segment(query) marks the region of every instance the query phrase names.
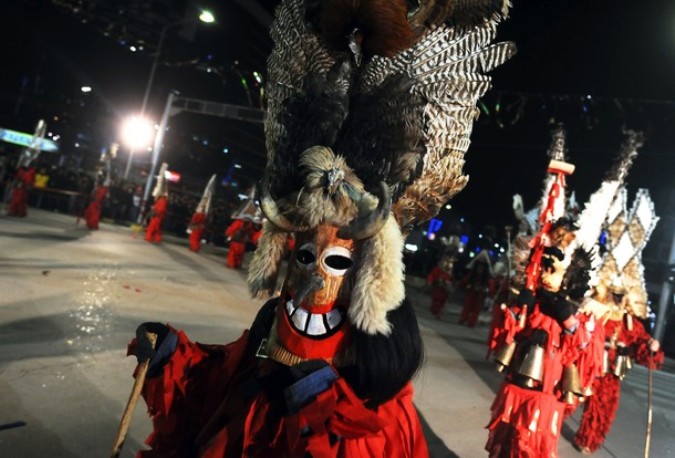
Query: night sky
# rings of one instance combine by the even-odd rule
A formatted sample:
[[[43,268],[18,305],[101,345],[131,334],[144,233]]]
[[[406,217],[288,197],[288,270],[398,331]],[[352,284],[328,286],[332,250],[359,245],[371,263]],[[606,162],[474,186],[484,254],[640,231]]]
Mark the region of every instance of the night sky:
[[[493,88],[484,99],[465,167],[471,178],[468,187],[453,200],[451,212],[480,225],[490,223],[500,226],[511,222],[511,194],[522,193],[527,207],[538,199],[547,161],[546,153],[553,123],[562,121],[567,128],[570,159],[578,168],[568,182],[581,202],[596,188],[623,140],[622,129],[644,130],[647,140],[629,176],[629,190],[647,186],[652,192],[659,214],[673,213],[673,202],[668,202],[675,163],[675,2],[666,0],[515,0],[510,19],[499,30],[500,39],[516,41],[519,55],[493,73]],[[82,24],[82,17],[44,0],[2,0],[0,7],[0,36],[4,62],[0,74],[0,126],[31,131],[38,115],[49,119],[54,111],[69,110],[73,121],[87,119],[97,133],[88,140],[93,155],[115,137],[118,123],[126,116],[139,108],[152,61],[148,53],[133,52],[115,36],[104,36],[93,20]],[[251,72],[265,72],[265,59],[272,45],[262,24],[265,14],[255,17],[233,0],[215,5],[218,25],[196,27],[192,41],[181,38],[190,28],[169,29],[148,111],[158,118],[168,91],[175,88],[185,96],[259,108],[259,92]],[[264,142],[261,126],[197,115],[175,116],[165,149],[173,167],[199,183],[215,172],[223,174],[237,162],[243,167],[235,171],[242,183],[254,183],[264,167]],[[181,18],[191,2],[185,1],[168,2],[177,8],[165,20]],[[251,2],[270,15],[275,1]],[[162,17],[148,27],[157,39]],[[85,99],[79,88],[86,83],[95,89]],[[249,91],[242,87],[241,77],[247,81]]]

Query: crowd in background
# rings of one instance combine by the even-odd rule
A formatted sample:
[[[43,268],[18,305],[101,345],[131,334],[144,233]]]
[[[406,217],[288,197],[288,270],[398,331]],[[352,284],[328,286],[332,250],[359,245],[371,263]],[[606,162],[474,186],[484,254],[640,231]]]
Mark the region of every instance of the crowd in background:
[[[102,166],[86,170],[70,165],[60,165],[39,159],[32,165],[36,170],[35,178],[28,202],[30,207],[81,217],[90,201],[97,179],[102,173]],[[116,224],[129,225],[137,223],[140,214],[145,184],[124,179],[113,173],[107,196],[103,202],[101,217]],[[171,184],[169,195],[169,210],[163,225],[163,232],[186,238],[188,225],[201,197],[202,189],[191,189],[181,184]],[[209,216],[209,221],[204,237],[210,243],[222,246],[226,244],[224,232],[232,220],[231,216],[241,203],[216,197]],[[0,199],[7,204],[11,193],[11,186],[15,170],[10,156],[0,154]],[[153,203],[147,202],[148,207]]]

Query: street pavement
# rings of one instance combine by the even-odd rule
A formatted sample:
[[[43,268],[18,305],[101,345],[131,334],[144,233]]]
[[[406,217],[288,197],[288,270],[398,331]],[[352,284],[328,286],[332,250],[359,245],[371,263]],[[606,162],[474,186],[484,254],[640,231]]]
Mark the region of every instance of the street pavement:
[[[107,457],[133,382],[134,357],[125,358],[126,346],[139,322],[162,321],[185,330],[193,340],[210,343],[225,343],[235,339],[249,325],[261,303],[248,298],[244,272],[225,268],[226,249],[206,246],[201,254],[189,252],[186,239],[169,237],[160,245],[150,245],[128,228],[103,223],[99,231],[89,232],[69,216],[30,209],[27,219],[13,219],[0,215],[0,457]],[[447,307],[441,320],[434,319],[428,311],[430,297],[421,287],[422,279],[407,278],[408,295],[416,308],[426,350],[425,364],[415,380],[416,403],[433,457],[482,457],[490,406],[502,378],[485,357],[486,325],[471,329],[456,325],[459,309],[458,300]],[[615,425],[598,457],[643,457],[647,408],[647,370],[637,366],[623,383],[621,404]],[[654,372],[654,423],[652,436],[651,457],[675,457],[675,364],[669,360],[669,371]],[[151,430],[142,400],[136,410],[122,456],[133,457]],[[562,458],[582,456],[569,443],[579,422],[579,411],[565,423],[559,452]]]

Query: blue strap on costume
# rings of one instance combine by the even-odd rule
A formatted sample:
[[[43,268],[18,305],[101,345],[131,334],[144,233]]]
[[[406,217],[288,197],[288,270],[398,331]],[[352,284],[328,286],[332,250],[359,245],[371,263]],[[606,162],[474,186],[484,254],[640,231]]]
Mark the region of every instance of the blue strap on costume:
[[[163,340],[160,346],[151,360],[148,369],[148,377],[152,377],[158,375],[166,363],[172,356],[177,346],[178,336],[176,333],[170,331]]]
[[[340,377],[331,366],[327,365],[326,366],[310,374],[294,383],[284,390],[284,394],[289,414],[295,413],[311,401],[314,397],[330,388],[335,381]]]

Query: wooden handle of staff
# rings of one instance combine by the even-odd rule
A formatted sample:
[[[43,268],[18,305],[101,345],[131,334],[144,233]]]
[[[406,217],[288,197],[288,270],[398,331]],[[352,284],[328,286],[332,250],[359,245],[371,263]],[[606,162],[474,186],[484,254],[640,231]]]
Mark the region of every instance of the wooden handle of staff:
[[[645,439],[645,450],[644,457],[649,458],[650,454],[650,448],[652,427],[653,415],[652,399],[653,387],[653,373],[652,368],[654,353],[650,350],[647,368],[648,368],[648,377],[647,400],[648,407],[647,414],[646,436]]]
[[[120,423],[111,454],[111,458],[117,458],[119,457],[131,423],[132,416],[141,393],[144,383],[150,362],[150,358],[139,365],[134,385],[122,417]],[[146,336],[154,350],[157,338],[157,334],[146,332]]]

